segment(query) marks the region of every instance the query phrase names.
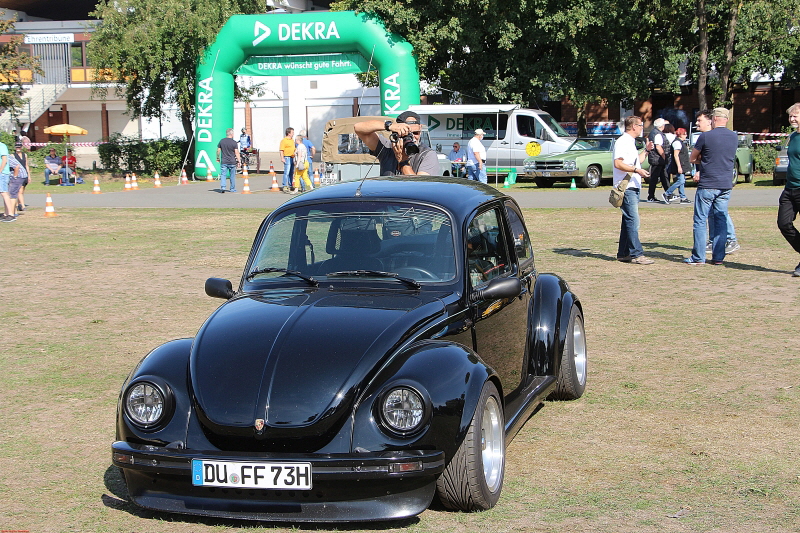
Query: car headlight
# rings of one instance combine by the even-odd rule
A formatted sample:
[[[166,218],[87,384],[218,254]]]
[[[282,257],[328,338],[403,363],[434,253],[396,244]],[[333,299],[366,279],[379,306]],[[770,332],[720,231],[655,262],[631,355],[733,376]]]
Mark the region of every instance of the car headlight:
[[[569,161],[564,161],[564,162],[563,166],[564,170],[573,171],[577,169],[577,165],[575,161],[573,160],[567,160]]]
[[[134,424],[142,429],[152,429],[162,424],[172,411],[173,400],[171,392],[166,383],[159,383],[155,381],[140,380],[133,383],[126,390],[123,399],[124,409],[127,416]]]
[[[399,387],[390,390],[384,397],[381,406],[381,411],[383,419],[389,428],[397,432],[405,434],[417,430],[422,424],[424,420],[425,410],[425,404],[421,395],[416,391],[407,387]]]

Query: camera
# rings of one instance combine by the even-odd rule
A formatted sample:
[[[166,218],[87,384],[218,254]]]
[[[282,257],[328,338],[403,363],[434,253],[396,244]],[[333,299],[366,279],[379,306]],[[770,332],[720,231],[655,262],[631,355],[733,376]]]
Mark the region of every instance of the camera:
[[[405,152],[409,155],[417,154],[420,150],[418,144],[414,138],[413,134],[410,133],[402,137]],[[400,139],[400,136],[395,132],[393,132],[390,137],[390,138],[393,143],[397,143]]]

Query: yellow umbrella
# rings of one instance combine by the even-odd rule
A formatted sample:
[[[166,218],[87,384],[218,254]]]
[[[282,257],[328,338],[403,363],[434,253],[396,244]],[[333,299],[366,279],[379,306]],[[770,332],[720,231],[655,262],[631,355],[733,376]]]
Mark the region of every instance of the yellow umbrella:
[[[88,131],[78,126],[67,124],[58,124],[60,125],[51,126],[44,129],[44,134],[55,135],[84,135],[88,134]]]

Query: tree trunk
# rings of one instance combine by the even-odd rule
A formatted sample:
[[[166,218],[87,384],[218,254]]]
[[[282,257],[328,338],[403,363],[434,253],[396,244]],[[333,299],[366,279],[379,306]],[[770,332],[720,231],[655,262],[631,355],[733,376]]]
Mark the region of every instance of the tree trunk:
[[[188,153],[183,155],[187,158],[185,167],[194,169],[194,154],[195,140],[193,137],[193,123],[191,118],[191,114],[187,112],[188,113],[180,113],[182,124],[186,138],[189,144]]]
[[[701,111],[707,109],[707,102],[706,98],[708,70],[708,36],[707,17],[705,0],[697,0],[697,9],[696,13],[698,20],[698,29],[700,41],[699,63],[698,72],[698,104]]]
[[[724,51],[724,63],[721,70],[720,77],[720,86],[722,90],[722,94],[720,104],[725,105],[731,101],[731,90],[730,75],[733,63],[733,50],[735,42],[736,32],[736,26],[738,21],[738,17],[742,4],[742,0],[735,0],[731,8],[731,16],[728,26],[728,34]]]

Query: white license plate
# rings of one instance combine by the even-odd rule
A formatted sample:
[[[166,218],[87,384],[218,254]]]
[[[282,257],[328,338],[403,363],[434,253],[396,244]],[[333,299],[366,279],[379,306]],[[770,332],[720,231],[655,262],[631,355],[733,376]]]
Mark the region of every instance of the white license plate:
[[[548,171],[544,171],[541,173],[543,177],[548,177],[552,174]]]
[[[198,486],[205,486],[239,488],[268,489],[312,490],[312,471],[310,463],[274,463],[200,460],[193,459],[192,464],[192,484]]]

